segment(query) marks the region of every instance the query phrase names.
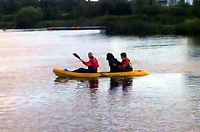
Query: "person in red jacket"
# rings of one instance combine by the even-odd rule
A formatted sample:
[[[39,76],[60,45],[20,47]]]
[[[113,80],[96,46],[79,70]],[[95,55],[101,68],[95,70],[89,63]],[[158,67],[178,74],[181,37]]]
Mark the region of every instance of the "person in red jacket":
[[[89,61],[87,61],[87,62],[82,60],[82,63],[88,67],[88,69],[82,68],[80,68],[76,70],[74,70],[74,72],[85,73],[97,73],[99,65],[98,60],[94,57],[92,52],[89,52],[88,55]]]
[[[132,64],[130,60],[130,59],[127,58],[127,54],[124,52],[120,54],[122,60],[121,64],[118,65],[118,68],[120,72],[125,72],[134,70],[133,69]]]

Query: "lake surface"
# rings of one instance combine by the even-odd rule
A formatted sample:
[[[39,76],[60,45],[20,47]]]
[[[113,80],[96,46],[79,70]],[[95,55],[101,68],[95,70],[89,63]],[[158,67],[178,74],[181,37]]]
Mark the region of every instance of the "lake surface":
[[[98,132],[102,131],[109,132],[128,132],[139,131],[146,132],[150,131],[159,132],[184,132],[188,131],[195,132],[199,132],[200,128],[200,39],[196,38],[176,36],[158,36],[141,38],[132,36],[128,37],[120,36],[107,36],[97,31],[44,31],[22,32],[14,30],[9,30],[5,32],[0,31],[0,62],[1,66],[0,71],[0,132],[83,132],[88,131]],[[120,52],[126,52],[133,63],[135,69],[141,69],[151,71],[150,75],[142,77],[128,78],[100,78],[95,80],[69,79],[58,79],[52,72],[53,68],[67,68],[70,70],[85,66],[71,54],[75,52],[84,60],[88,60],[87,55],[89,51],[93,52],[95,56],[99,61],[100,65],[99,71],[108,71],[109,69],[106,59],[106,53],[111,52],[120,60]]]

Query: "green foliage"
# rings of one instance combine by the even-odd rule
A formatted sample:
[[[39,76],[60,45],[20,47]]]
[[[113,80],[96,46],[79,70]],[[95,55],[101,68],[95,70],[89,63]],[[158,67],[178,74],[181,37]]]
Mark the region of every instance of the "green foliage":
[[[158,14],[162,14],[162,12],[163,12],[161,7],[156,5],[154,6],[147,6],[139,12],[142,14],[145,14],[149,16],[154,16]]]
[[[56,26],[107,26],[107,34],[138,35],[168,34],[181,34],[185,35],[192,34],[200,34],[200,26],[199,22],[200,14],[200,0],[194,0],[193,7],[181,0],[179,1],[179,5],[174,7],[164,7],[158,4],[157,0],[100,0],[96,2],[81,0],[0,0],[0,27],[13,28],[30,28]]]
[[[127,15],[132,13],[131,6],[130,2],[129,2],[126,0],[103,0],[99,3],[101,14],[103,15],[107,14],[112,15]]]
[[[31,6],[27,7],[24,7],[20,9],[17,13],[17,17],[16,21],[17,25],[17,28],[34,28],[35,24],[36,26],[37,24],[41,19],[42,17],[42,13],[40,8],[36,8]]]
[[[131,16],[115,17],[110,17],[110,16],[105,18],[107,21],[106,26],[108,27],[107,29],[107,33],[113,35],[113,34],[130,35],[139,35],[141,36],[149,34],[153,34],[155,33],[151,26],[154,24],[147,22],[149,21],[144,21],[136,19],[139,16]],[[148,18],[144,16],[143,18]]]
[[[167,14],[169,14],[171,16],[182,17],[186,17],[187,15],[187,9],[183,8],[179,6],[177,7],[169,8],[167,12]]]
[[[195,20],[186,22],[181,24],[176,27],[176,34],[187,35],[195,35],[199,34],[200,30],[200,20],[198,19]]]
[[[166,14],[158,14],[160,15],[155,15],[157,16],[153,17],[152,21],[154,21],[156,23],[166,25],[173,25],[181,23],[185,20],[184,19],[180,17],[173,16]]]
[[[43,14],[44,12],[43,19],[44,20],[57,20],[61,17],[62,13],[60,6],[61,6],[61,2],[58,0],[41,0],[40,4]]]
[[[47,21],[43,21],[39,22],[36,26],[35,24],[35,27],[40,28],[46,27],[44,28],[48,27],[52,27],[61,26],[66,26],[66,21],[53,20],[49,21],[51,20]]]
[[[132,12],[135,13],[140,13],[145,9],[147,9],[145,8],[150,6],[153,7],[157,5],[158,5],[156,0],[132,0],[132,5],[131,3],[132,8]]]
[[[156,34],[160,34],[165,35],[175,34],[175,26],[171,25],[156,25],[156,28],[158,28],[158,30]]]
[[[191,14],[196,17],[200,18],[200,0],[194,0],[193,2],[193,6],[191,10]]]
[[[6,28],[10,28],[14,29],[15,27],[15,23],[13,22],[0,22],[0,28],[3,28],[1,29]]]
[[[16,15],[14,14],[10,14],[12,15],[2,15],[1,17],[1,21],[6,22],[11,22],[15,21]]]

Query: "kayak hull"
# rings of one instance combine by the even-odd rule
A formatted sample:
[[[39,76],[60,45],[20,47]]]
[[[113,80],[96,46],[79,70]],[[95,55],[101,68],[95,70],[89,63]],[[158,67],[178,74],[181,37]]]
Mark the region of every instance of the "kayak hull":
[[[133,70],[135,71],[125,72],[101,72],[101,76],[104,77],[120,77],[131,76],[135,77],[133,76],[143,76],[151,74],[147,71],[143,70]]]
[[[70,77],[85,78],[92,78],[107,77],[118,77],[133,76],[131,77],[138,76],[143,76],[151,74],[147,71],[143,70],[136,70],[128,72],[105,72],[89,73],[80,73],[69,71],[65,71],[62,69],[56,68],[54,69],[53,70],[54,74],[59,77]]]
[[[59,77],[70,77],[85,78],[96,78],[100,77],[101,74],[99,73],[80,73],[69,71],[65,71],[62,69],[57,68],[53,69],[54,74]]]

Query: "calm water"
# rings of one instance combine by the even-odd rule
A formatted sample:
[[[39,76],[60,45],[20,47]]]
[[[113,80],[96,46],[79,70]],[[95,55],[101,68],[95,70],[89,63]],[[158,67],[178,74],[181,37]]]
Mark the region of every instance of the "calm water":
[[[42,31],[26,32],[0,31],[0,62],[1,66],[0,71],[0,132],[83,132],[88,131],[98,132],[102,131],[111,132],[128,132],[139,131],[146,132],[150,131],[163,132],[171,132],[169,131],[183,132],[190,131],[195,132],[199,132],[200,126],[200,40],[196,38],[192,38],[172,36],[163,36],[139,38],[137,37],[113,37],[100,34],[99,31]],[[100,65],[99,71],[105,71],[109,70],[105,56],[107,52],[111,52],[119,59],[119,54],[125,51],[133,62],[135,69],[142,69],[150,71],[151,75],[135,78],[99,78],[98,80],[66,79],[58,79],[52,72],[53,68],[67,68],[71,70],[81,67],[84,67],[80,61],[71,54],[75,52],[80,55],[82,59],[88,60],[87,55],[88,51],[92,51],[99,61]]]

